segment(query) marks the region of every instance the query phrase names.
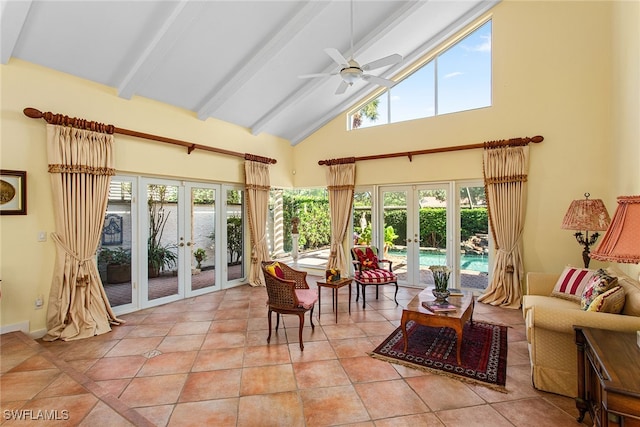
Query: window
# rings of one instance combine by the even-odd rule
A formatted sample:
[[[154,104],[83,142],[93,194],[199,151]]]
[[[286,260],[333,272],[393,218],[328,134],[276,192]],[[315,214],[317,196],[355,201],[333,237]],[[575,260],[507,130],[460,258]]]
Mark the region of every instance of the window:
[[[421,67],[375,99],[349,115],[350,129],[356,129],[397,122],[486,107],[491,105],[491,87],[492,81],[491,58],[491,45],[492,23],[490,20],[447,49],[437,54]]]

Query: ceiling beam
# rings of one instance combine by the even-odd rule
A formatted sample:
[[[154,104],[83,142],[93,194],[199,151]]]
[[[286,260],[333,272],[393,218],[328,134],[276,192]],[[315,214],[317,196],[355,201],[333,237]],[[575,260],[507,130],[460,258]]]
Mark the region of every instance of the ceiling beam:
[[[356,43],[353,48],[355,53],[350,56],[357,57],[359,53],[369,47],[379,39],[383,37],[397,26],[401,24],[404,20],[418,9],[424,6],[428,2],[413,0],[406,3],[383,21]],[[311,80],[285,98],[282,102],[277,105],[259,119],[250,127],[253,135],[257,135],[263,131],[267,127],[269,122],[277,117],[283,112],[297,103],[318,86],[321,82]],[[335,64],[331,63],[322,73],[329,73],[335,70]]]
[[[12,55],[28,14],[32,1],[29,0],[25,1],[2,1],[0,25],[1,29],[0,59],[0,63],[7,64]]]
[[[198,111],[198,117],[203,120],[212,115],[235,93],[239,90],[254,76],[259,73],[264,64],[283,48],[306,26],[323,10],[328,6],[330,2],[321,2],[310,0],[305,3],[287,22],[277,33],[270,38],[255,51],[248,54],[242,62],[244,65],[239,68],[234,68],[232,72],[223,79],[224,83],[213,89],[202,106]]]
[[[435,48],[486,12],[497,4],[502,0],[491,0],[481,2],[454,21],[449,25],[404,57],[403,62],[387,70],[382,76],[386,77],[393,74],[399,70],[400,66],[410,64]],[[362,99],[376,89],[365,86],[331,111],[325,114],[306,128],[290,139],[292,146],[299,143],[336,117],[336,110],[340,113],[354,107]]]
[[[118,95],[123,98],[129,99],[134,95],[141,85],[161,62],[165,56],[179,38],[183,32],[191,27],[191,23],[200,16],[203,9],[206,5],[206,2],[193,2],[186,0],[181,0],[175,7],[170,16],[166,19],[150,44],[149,44],[129,71],[118,87]]]

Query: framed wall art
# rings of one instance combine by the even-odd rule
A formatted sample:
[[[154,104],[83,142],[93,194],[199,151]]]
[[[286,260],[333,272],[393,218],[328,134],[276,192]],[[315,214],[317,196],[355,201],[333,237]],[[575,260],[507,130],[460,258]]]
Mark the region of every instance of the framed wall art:
[[[26,204],[27,200],[26,185],[26,171],[0,170],[0,215],[26,215],[27,211]]]

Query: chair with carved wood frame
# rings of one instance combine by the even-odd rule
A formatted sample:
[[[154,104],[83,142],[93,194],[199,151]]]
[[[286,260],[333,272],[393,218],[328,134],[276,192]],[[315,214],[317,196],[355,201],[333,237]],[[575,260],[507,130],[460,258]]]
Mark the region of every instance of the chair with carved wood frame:
[[[315,303],[318,299],[317,291],[310,289],[306,281],[307,273],[293,269],[285,264],[271,261],[265,261],[261,263],[264,276],[268,295],[268,312],[269,334],[266,341],[270,343],[272,327],[272,312],[276,312],[276,323],[275,330],[278,330],[280,319],[280,314],[296,314],[299,318],[299,342],[301,351],[304,350],[302,335],[304,324],[304,316],[307,311],[310,311],[310,320],[312,331],[315,327],[313,320],[313,314]],[[277,264],[277,273],[269,271],[269,266],[273,266]]]
[[[366,304],[365,291],[366,286],[374,285],[376,288],[376,299],[379,299],[379,286],[391,284],[395,284],[395,289],[394,300],[398,306],[397,296],[398,290],[397,276],[392,269],[392,261],[378,258],[378,249],[374,246],[356,246],[351,248],[351,254],[354,267],[354,280],[356,283],[356,291],[357,289],[356,301],[358,301],[360,292],[360,288],[362,288],[363,310]],[[380,264],[386,264],[388,268],[383,268]]]

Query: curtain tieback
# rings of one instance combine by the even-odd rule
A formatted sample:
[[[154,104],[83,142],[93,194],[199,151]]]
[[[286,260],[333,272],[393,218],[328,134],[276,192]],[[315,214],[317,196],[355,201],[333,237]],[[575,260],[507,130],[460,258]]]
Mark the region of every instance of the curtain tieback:
[[[52,240],[64,251],[66,255],[72,258],[78,263],[78,274],[76,278],[76,286],[83,287],[88,286],[90,282],[90,276],[85,264],[93,259],[93,255],[85,258],[81,258],[70,248],[64,243],[60,239],[57,233],[51,233]]]

